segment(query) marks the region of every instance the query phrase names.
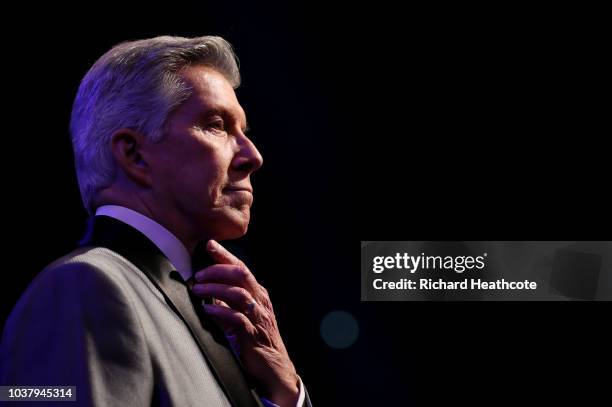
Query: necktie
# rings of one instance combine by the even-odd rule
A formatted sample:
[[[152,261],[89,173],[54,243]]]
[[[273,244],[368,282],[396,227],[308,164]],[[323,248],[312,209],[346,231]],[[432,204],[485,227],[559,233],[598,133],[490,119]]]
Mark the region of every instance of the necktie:
[[[189,324],[201,345],[212,370],[220,384],[225,391],[231,403],[235,406],[262,406],[261,401],[253,386],[249,384],[241,363],[234,353],[224,333],[211,318],[204,311],[202,305],[202,299],[193,294],[191,288],[194,283],[193,278],[185,282],[177,271],[173,271],[171,275],[172,279],[179,281],[183,284],[185,291],[189,298],[191,307],[197,316],[199,321],[193,321]]]

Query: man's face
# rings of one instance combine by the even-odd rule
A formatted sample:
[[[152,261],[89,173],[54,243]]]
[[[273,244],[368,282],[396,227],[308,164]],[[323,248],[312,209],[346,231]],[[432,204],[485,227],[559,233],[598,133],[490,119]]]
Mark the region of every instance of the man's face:
[[[262,165],[262,157],[254,145],[245,135],[247,124],[245,114],[230,83],[219,73],[211,68],[202,66],[192,66],[181,71],[181,76],[193,90],[192,96],[168,117],[168,131],[160,143],[153,145],[150,162],[154,194],[157,198],[165,201],[167,209],[176,211],[175,215],[188,224],[188,230],[199,238],[232,239],[244,235],[247,231],[253,199],[250,174]]]

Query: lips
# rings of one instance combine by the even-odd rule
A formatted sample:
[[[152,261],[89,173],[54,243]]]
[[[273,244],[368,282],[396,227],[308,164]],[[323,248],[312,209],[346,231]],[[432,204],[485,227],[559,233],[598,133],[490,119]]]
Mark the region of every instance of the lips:
[[[248,187],[228,187],[224,188],[224,191],[237,192],[247,192],[252,194],[252,189]]]

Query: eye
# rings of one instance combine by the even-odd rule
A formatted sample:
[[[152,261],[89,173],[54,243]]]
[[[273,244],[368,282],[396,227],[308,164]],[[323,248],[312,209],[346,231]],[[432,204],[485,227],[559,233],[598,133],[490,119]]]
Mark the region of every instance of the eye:
[[[215,119],[210,122],[209,125],[210,128],[221,131],[224,131],[225,129],[224,121],[223,120],[219,118],[220,119]]]

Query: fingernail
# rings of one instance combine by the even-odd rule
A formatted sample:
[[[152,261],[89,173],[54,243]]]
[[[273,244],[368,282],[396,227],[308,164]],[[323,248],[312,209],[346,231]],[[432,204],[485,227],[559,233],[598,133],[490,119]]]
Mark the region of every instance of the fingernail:
[[[218,251],[219,245],[220,247],[219,243],[212,239],[208,241],[208,250],[211,251]]]

